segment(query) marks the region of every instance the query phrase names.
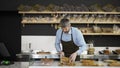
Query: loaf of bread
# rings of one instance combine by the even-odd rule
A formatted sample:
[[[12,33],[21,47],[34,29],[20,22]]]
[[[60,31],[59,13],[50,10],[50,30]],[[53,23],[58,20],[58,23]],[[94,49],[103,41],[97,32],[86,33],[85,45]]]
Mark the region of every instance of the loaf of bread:
[[[120,54],[120,49],[117,49],[115,50],[117,54]]]
[[[37,54],[50,54],[50,52],[44,52],[41,51],[37,52]]]
[[[120,63],[109,63],[108,66],[120,66]]]
[[[115,63],[119,61],[115,60],[104,60],[104,62],[111,63]]]
[[[98,66],[98,64],[96,64],[94,60],[82,60],[81,62],[83,63],[80,65],[85,66]]]
[[[60,59],[60,66],[75,66],[75,63],[74,62],[70,62],[69,58],[67,57],[63,57],[61,58]]]
[[[84,60],[86,59],[80,61],[83,63],[94,63],[94,60],[86,60],[88,59]]]
[[[110,53],[110,51],[108,50],[104,50],[104,54],[109,55]]]
[[[94,54],[95,49],[93,48],[88,48],[88,54]]]

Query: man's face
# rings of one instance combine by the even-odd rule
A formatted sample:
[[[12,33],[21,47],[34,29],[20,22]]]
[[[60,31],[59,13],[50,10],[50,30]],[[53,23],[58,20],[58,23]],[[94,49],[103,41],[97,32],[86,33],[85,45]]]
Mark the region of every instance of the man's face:
[[[64,33],[68,33],[70,29],[70,27],[63,27],[62,30]]]

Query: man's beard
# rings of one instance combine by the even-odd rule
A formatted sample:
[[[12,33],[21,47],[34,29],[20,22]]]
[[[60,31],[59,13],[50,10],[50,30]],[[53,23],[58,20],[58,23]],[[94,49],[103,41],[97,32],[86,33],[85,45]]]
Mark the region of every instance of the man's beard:
[[[64,33],[69,33],[70,29],[69,27],[68,31],[64,31]]]
[[[70,31],[66,31],[63,33],[68,33]]]

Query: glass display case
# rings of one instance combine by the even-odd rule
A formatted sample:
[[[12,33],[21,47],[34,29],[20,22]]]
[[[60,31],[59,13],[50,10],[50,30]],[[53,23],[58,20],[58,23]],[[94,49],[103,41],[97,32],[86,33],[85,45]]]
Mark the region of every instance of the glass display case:
[[[75,61],[74,63],[75,65],[61,65],[60,62],[61,64],[61,59],[60,59],[58,54],[30,54],[29,68],[35,68],[39,67],[37,68],[45,66],[43,67],[58,67],[58,68],[62,66],[62,67],[66,67],[67,66],[67,67],[71,66],[76,68],[79,67],[79,68],[86,67],[86,68],[89,67],[95,68],[94,67],[100,68],[98,67],[102,68],[106,67],[107,68],[111,68],[109,67],[113,68],[111,67],[118,68],[120,67],[120,55],[113,55],[115,54],[107,55],[99,55],[101,54],[97,55],[80,55],[80,61]]]

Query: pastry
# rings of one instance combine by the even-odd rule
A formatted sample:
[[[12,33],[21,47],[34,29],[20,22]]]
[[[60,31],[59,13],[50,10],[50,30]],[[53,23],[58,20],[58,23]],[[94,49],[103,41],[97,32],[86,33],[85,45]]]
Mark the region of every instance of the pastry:
[[[51,65],[53,61],[53,59],[47,58],[43,58],[39,61],[41,61],[41,65]]]
[[[85,66],[98,66],[98,64],[96,64],[94,60],[82,60],[81,62],[83,63],[80,65]]]
[[[108,50],[104,50],[104,54],[109,55],[110,53],[110,51]]]
[[[116,63],[118,61],[114,60],[104,60],[104,62],[111,63]]]
[[[94,60],[83,60],[80,62],[85,63],[94,63]]]
[[[94,54],[95,49],[93,48],[89,48],[88,50],[88,54]]]
[[[50,52],[43,52],[39,51],[39,52],[36,53],[38,54],[50,54]]]
[[[110,54],[109,47],[105,47],[107,48],[103,51],[105,55],[109,55]]]
[[[60,59],[60,64],[58,65],[63,66],[75,66],[75,63],[74,62],[70,62],[70,61],[68,57],[63,57],[61,58]]]
[[[109,63],[108,66],[120,66],[120,63]]]
[[[120,54],[120,49],[117,49],[115,50],[117,54]]]

